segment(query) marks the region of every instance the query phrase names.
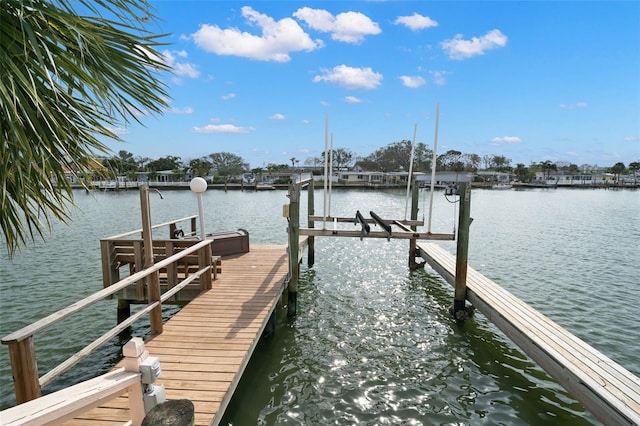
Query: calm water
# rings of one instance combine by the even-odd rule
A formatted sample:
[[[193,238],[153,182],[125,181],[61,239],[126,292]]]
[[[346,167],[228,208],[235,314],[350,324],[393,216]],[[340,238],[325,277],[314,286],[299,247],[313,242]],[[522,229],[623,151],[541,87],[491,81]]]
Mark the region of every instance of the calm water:
[[[224,424],[492,424],[597,424],[594,418],[480,314],[460,327],[450,320],[447,310],[452,300],[452,289],[430,270],[413,272],[406,270],[408,241],[317,238],[315,267],[302,266],[297,319],[289,321],[281,307],[276,335],[262,341],[225,416]],[[637,276],[640,233],[640,193],[631,191],[560,190],[473,191],[469,264],[503,286],[633,372],[640,376]],[[5,335],[101,288],[99,239],[140,227],[139,193],[76,193],[78,206],[72,226],[55,225],[52,237],[7,261],[4,250],[0,259],[0,335]],[[207,232],[247,228],[252,244],[286,244],[286,220],[281,216],[282,204],[289,202],[284,191],[250,193],[207,191],[204,196]],[[41,375],[87,343],[86,337],[105,332],[115,321],[115,301],[104,301],[94,308],[35,337]],[[331,199],[332,215],[348,216],[373,210],[383,217],[404,218],[405,192],[334,191]],[[163,191],[164,200],[151,193],[152,222],[158,223],[196,213],[196,197],[188,191]],[[51,389],[106,371],[118,359],[120,342],[116,339],[52,385]],[[437,193],[434,202],[433,232],[452,232],[456,206]],[[14,403],[7,351],[0,350],[1,406],[6,407]],[[149,332],[144,320],[133,332],[138,336]],[[420,217],[428,208],[428,195],[422,194]],[[316,213],[322,214],[322,193],[317,191]],[[454,252],[455,242],[443,242],[444,246]],[[166,308],[169,317],[176,308]]]

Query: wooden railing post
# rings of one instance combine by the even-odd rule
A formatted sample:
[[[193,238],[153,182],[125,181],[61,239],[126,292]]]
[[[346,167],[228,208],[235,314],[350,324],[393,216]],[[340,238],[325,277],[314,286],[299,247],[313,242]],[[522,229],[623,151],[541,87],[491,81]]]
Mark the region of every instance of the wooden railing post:
[[[471,221],[470,216],[470,205],[471,187],[470,183],[465,182],[461,182],[459,187],[460,199],[460,204],[458,230],[456,256],[456,270],[454,290],[454,299],[453,312],[454,318],[460,319],[465,317],[458,312],[465,312],[467,270],[468,262],[469,230]]]
[[[412,188],[411,211],[410,216],[411,220],[417,220],[418,216],[419,194],[419,188],[415,179],[412,179]],[[419,268],[423,264],[418,264],[416,261],[416,257],[420,255],[417,252],[417,238],[411,238],[409,246],[409,262],[408,262],[410,270],[414,270]],[[410,227],[414,232],[417,231],[417,227],[414,225]]]
[[[197,223],[195,215],[194,217],[192,217],[190,222],[191,230],[191,235],[193,236],[197,235]]]
[[[177,263],[174,262],[167,266],[166,270],[167,278],[167,289],[172,289],[176,285],[178,280],[177,277]],[[175,252],[175,247],[173,241],[167,241],[165,248],[165,255],[167,258],[172,256]],[[171,300],[175,300],[174,296]]]
[[[198,255],[199,269],[202,269],[208,266],[215,267],[217,266],[212,264],[212,254],[211,245],[209,244],[203,248],[198,251]],[[212,288],[212,271],[210,267],[205,273],[200,276],[200,285],[201,291],[208,290]]]
[[[41,397],[41,392],[33,336],[30,336],[25,339],[8,343],[8,347],[17,405]]]
[[[134,256],[133,273],[143,270],[145,267],[145,259],[144,255],[145,250],[143,246],[143,242],[139,241],[135,241],[131,244],[133,244]],[[136,299],[140,302],[145,300],[145,293],[144,289],[145,285],[145,280],[141,278],[136,284]]]
[[[308,216],[309,218],[315,214],[314,207],[314,184],[313,175],[311,175],[310,181],[308,185]],[[308,266],[311,267],[315,264],[315,236],[308,236],[308,245]],[[308,228],[315,228],[315,221],[310,219],[308,221]]]
[[[116,262],[114,258],[114,251],[113,242],[106,240],[100,240],[101,254],[102,267],[103,283],[103,288],[105,288],[116,282],[120,280],[118,268],[117,270],[116,266]]]
[[[147,185],[140,186],[140,195],[142,222],[142,227],[144,254],[145,268],[150,268],[154,264],[153,253],[153,246],[151,222],[150,216],[149,195],[149,189]],[[148,298],[149,302],[153,302],[160,301],[160,293],[159,276],[157,270],[146,277]],[[151,334],[156,335],[161,334],[163,330],[162,311],[161,302],[150,313]]]

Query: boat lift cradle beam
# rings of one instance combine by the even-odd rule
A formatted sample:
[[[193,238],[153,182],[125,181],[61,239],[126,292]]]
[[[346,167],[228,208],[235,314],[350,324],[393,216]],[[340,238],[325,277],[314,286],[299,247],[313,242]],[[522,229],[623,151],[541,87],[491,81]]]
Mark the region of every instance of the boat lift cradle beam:
[[[424,220],[390,220],[382,219],[383,222],[390,225],[395,224],[402,224],[406,226],[424,226]],[[327,216],[326,221],[328,222],[349,223],[353,223],[355,218],[351,217],[339,217]],[[321,216],[309,215],[308,218],[309,221],[317,222],[321,222],[325,219]],[[368,223],[375,223],[374,219],[370,218],[364,218],[363,216],[363,220]]]
[[[455,234],[449,234],[421,232],[392,231],[390,234],[385,231],[371,231],[363,236],[366,238],[405,239],[435,240],[448,241],[455,241]],[[299,228],[299,234],[303,236],[319,236],[342,237],[353,237],[360,238],[363,232],[359,230],[338,230],[311,228]]]
[[[405,239],[414,240],[418,239],[427,240],[441,240],[446,241],[455,239],[455,234],[423,232],[418,232],[409,228],[409,226],[419,226],[423,225],[423,221],[415,220],[385,220],[370,210],[371,218],[364,218],[358,210],[354,218],[340,217],[329,218],[334,222],[361,224],[362,228],[358,230],[307,228],[299,228],[299,235],[312,236],[323,236],[367,238]],[[370,223],[380,225],[385,231],[371,231]],[[309,222],[322,221],[326,218],[309,215]],[[393,231],[392,225],[395,225],[401,229],[400,231]]]

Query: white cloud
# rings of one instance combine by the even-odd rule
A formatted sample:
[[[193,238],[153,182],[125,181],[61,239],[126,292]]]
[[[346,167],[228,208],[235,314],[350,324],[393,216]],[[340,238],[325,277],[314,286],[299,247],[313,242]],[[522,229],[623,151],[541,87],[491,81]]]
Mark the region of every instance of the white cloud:
[[[282,114],[277,113],[269,117],[269,119],[276,120],[284,120],[286,117]]]
[[[353,104],[356,103],[362,103],[363,101],[359,98],[352,96],[345,96],[344,99],[345,102]]]
[[[314,77],[312,82],[319,82],[324,81],[337,84],[348,89],[373,89],[378,87],[383,79],[382,74],[376,73],[370,68],[355,68],[344,65],[335,66],[332,70],[322,69],[323,74]]]
[[[302,122],[304,124],[309,124],[310,122],[311,121],[307,119],[303,119]]]
[[[415,13],[411,16],[399,16],[393,23],[397,25],[400,24],[405,26],[414,31],[422,30],[423,29],[438,26],[438,22],[430,18],[422,15]]]
[[[129,133],[129,131],[125,128],[109,128],[108,130],[117,135],[125,135]]]
[[[492,139],[491,138],[492,145],[513,144],[518,144],[522,141],[519,137],[515,136],[506,136],[502,137],[496,137]]]
[[[357,44],[362,42],[367,35],[376,35],[381,33],[380,26],[362,13],[352,11],[341,13],[335,16],[326,10],[304,7],[294,12],[293,16],[305,22],[311,28],[318,31],[331,33],[331,39],[338,41]]]
[[[192,114],[195,110],[191,107],[182,107],[184,108],[171,107],[166,110],[166,112],[176,114]]]
[[[185,58],[188,54],[183,50],[178,52],[166,50],[162,52],[163,63],[164,62],[173,69],[173,71],[176,75],[189,77],[190,78],[195,78],[199,77],[200,73],[196,65],[186,62],[178,62],[176,56],[181,58]]]
[[[433,79],[433,83],[438,86],[442,86],[446,84],[446,80],[445,76],[449,73],[445,71],[429,71],[429,72]]]
[[[422,77],[418,76],[400,76],[403,85],[410,88],[417,88],[422,86],[426,84],[426,80]]]
[[[560,104],[559,107],[563,109],[572,109],[581,108],[585,108],[589,105],[585,102],[577,102],[573,104]]]
[[[216,25],[203,24],[197,32],[191,35],[195,44],[206,51],[221,55],[230,55],[265,61],[286,62],[290,60],[289,53],[297,51],[311,51],[323,46],[322,41],[313,41],[303,30],[293,18],[284,18],[278,21],[264,14],[260,14],[250,7],[244,5],[242,9],[242,15],[249,23],[258,27],[261,31],[261,35],[256,35],[242,31],[237,28],[222,29]]]
[[[623,138],[624,141],[633,142],[639,141],[640,139],[640,138],[636,137],[628,136]]]
[[[211,133],[215,134],[226,133],[239,134],[248,133],[254,131],[255,129],[251,127],[240,127],[230,124],[222,124],[218,125],[214,124],[210,124],[203,127],[193,127],[192,130],[197,133]]]
[[[229,100],[235,98],[236,96],[236,94],[234,93],[228,93],[230,94],[223,95],[222,94],[221,99],[225,100]]]
[[[498,30],[495,29],[480,37],[474,37],[470,40],[464,40],[462,35],[458,34],[452,39],[441,42],[441,46],[448,55],[450,59],[460,60],[483,54],[488,50],[506,46],[508,38]]]

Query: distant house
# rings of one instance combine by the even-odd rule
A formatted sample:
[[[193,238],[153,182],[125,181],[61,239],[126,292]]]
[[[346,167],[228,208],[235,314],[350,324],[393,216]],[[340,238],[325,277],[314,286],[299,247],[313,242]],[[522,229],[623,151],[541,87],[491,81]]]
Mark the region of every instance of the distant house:
[[[572,172],[564,171],[548,173],[541,171],[536,173],[535,181],[537,182],[546,183],[547,185],[568,186],[582,186],[615,185],[617,181],[614,174],[601,172],[597,173],[581,172]]]
[[[377,172],[359,171],[353,170],[355,171],[342,171],[335,174],[339,183],[352,184],[358,184],[379,185],[385,183],[385,177],[383,172]]]
[[[193,178],[193,174],[189,172],[185,173],[180,172],[176,172],[172,170],[162,170],[164,171],[147,172],[149,171],[139,172],[135,173],[137,182],[144,183],[154,182],[163,183],[188,182]]]
[[[72,168],[64,167],[64,172],[66,180],[72,185],[77,184],[83,183],[79,181],[79,178],[82,178],[83,172],[91,176],[92,176],[99,172],[103,171],[105,168],[102,163],[96,160],[91,160],[85,170],[81,171],[75,167]]]
[[[467,172],[436,171],[435,176],[435,186],[445,186],[450,183],[457,182],[471,182],[472,178],[472,174]],[[416,180],[421,186],[426,186],[431,184],[432,173],[416,173]]]

